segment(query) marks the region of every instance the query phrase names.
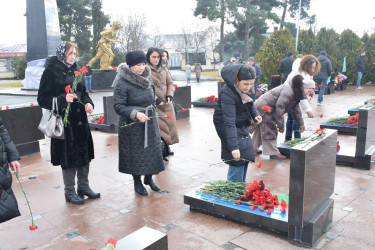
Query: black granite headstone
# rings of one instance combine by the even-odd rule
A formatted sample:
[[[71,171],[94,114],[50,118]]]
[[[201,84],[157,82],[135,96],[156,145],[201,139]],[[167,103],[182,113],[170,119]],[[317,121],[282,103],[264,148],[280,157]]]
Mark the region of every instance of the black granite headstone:
[[[31,61],[45,58],[51,55],[55,55],[55,51],[61,40],[58,14],[56,0],[27,0],[27,8],[26,12],[27,18],[27,62]]]
[[[103,96],[103,109],[104,115],[103,113],[105,123],[104,124],[100,124],[88,122],[91,129],[97,130],[110,133],[117,133],[118,131],[118,116],[114,109],[114,97],[113,95],[111,96]]]
[[[30,107],[18,108],[6,110],[1,110],[0,115],[9,134],[11,138],[18,150],[21,156],[22,156],[38,152],[40,152],[39,141],[37,141],[45,138],[44,134],[38,129],[38,126],[42,117],[42,109],[38,106]]]
[[[333,208],[334,201],[329,197],[333,194],[335,179],[336,155],[337,131],[328,129],[326,133],[325,138],[321,140],[309,141],[297,145],[291,149],[289,192],[289,215],[288,222],[289,226],[288,235],[288,239],[312,246],[314,245],[332,221]]]
[[[117,73],[116,70],[93,70],[92,73],[92,88],[93,90],[100,89],[112,89],[112,85]]]
[[[176,117],[177,120],[185,118],[187,118],[190,116],[191,100],[191,87],[189,86],[182,86],[184,87],[179,87],[175,90],[174,95],[174,106]],[[184,109],[186,109],[185,113]]]

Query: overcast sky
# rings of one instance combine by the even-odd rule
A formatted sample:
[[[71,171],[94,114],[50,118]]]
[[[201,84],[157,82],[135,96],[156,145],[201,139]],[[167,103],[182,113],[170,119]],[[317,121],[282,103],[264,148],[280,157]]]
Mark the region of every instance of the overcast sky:
[[[103,11],[114,19],[120,15],[127,16],[128,13],[144,14],[147,21],[147,30],[150,34],[158,27],[162,33],[180,33],[181,27],[189,23],[195,23],[202,22],[207,23],[207,21],[198,19],[193,16],[193,10],[196,4],[196,0],[161,0],[157,1],[147,0],[103,0]],[[345,29],[349,28],[361,36],[366,32],[370,33],[371,29],[375,28],[375,19],[374,0],[312,0],[310,13],[317,13],[318,28],[324,27],[333,28],[340,33]],[[0,11],[0,44],[26,44],[26,18],[24,14],[26,11],[26,0],[14,0],[10,1],[2,1]]]

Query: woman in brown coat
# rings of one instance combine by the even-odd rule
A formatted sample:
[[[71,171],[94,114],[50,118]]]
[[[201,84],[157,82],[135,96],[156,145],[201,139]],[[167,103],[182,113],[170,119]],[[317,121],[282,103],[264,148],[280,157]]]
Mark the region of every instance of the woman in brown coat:
[[[153,82],[155,86],[156,102],[158,115],[159,116],[158,120],[160,129],[160,134],[164,142],[167,146],[168,150],[163,150],[163,160],[168,161],[167,155],[173,155],[174,153],[170,150],[169,145],[175,144],[179,142],[179,139],[176,126],[176,119],[173,104],[172,102],[175,89],[174,85],[167,68],[162,66],[162,55],[160,50],[156,48],[149,48],[146,55],[147,61],[151,69],[151,77]],[[167,119],[166,114],[171,113],[171,119]]]
[[[202,68],[200,63],[196,63],[194,69],[194,71],[196,75],[197,82],[201,81],[200,80],[202,69]]]
[[[258,111],[262,115],[263,113],[263,122],[259,125],[252,129],[254,132],[252,138],[254,151],[259,153],[258,148],[263,144],[263,155],[270,155],[270,158],[283,159],[287,157],[281,155],[277,147],[277,138],[278,132],[284,133],[284,114],[291,110],[301,133],[305,130],[302,114],[299,106],[299,102],[312,92],[314,91],[315,84],[313,80],[309,79],[303,79],[302,75],[297,75],[292,80],[292,85],[281,85],[269,91],[256,100],[255,105]],[[270,112],[266,112],[262,107],[267,106],[270,108]]]

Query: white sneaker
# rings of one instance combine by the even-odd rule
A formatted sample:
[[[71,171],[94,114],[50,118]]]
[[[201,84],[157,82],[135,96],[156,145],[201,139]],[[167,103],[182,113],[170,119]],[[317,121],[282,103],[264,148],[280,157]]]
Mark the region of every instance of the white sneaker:
[[[363,87],[360,86],[355,89],[359,90],[363,90]]]
[[[322,102],[318,102],[317,105],[319,106],[323,106],[323,103]]]

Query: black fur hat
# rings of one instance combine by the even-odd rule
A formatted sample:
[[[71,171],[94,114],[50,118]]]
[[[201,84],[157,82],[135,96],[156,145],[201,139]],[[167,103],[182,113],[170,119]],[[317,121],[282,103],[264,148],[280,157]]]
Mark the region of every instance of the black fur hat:
[[[146,63],[146,56],[144,52],[140,50],[136,50],[128,52],[125,58],[126,59],[126,63],[129,67],[129,68],[140,63]]]

